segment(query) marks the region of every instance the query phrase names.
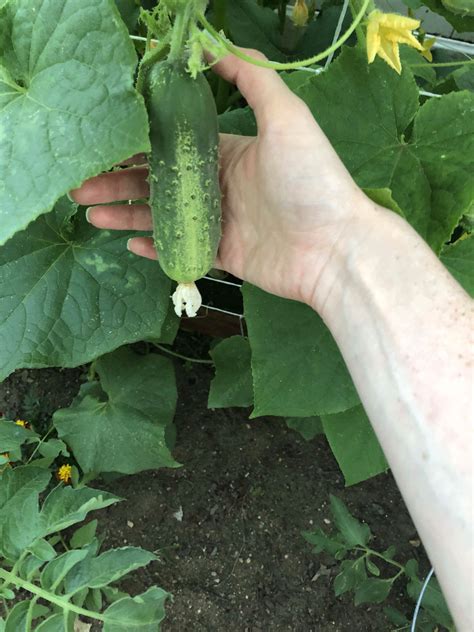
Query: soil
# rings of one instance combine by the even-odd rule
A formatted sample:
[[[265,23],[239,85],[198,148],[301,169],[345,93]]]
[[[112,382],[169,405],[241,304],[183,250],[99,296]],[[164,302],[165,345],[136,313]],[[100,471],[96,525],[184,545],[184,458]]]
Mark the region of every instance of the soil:
[[[347,489],[327,442],[321,435],[308,442],[278,418],[248,419],[250,409],[207,410],[207,395],[212,372],[211,367],[175,361],[180,399],[176,415],[177,439],[174,456],[183,465],[181,469],[150,471],[108,482],[97,481],[93,484],[108,489],[126,500],[97,514],[104,547],[134,545],[158,552],[160,561],[132,574],[123,587],[135,595],[156,584],[174,594],[161,629],[165,632],[267,632],[388,631],[394,629],[382,612],[385,605],[395,606],[411,618],[413,603],[406,596],[403,582],[397,583],[386,603],[356,606],[348,593],[336,599],[332,585],[340,564],[328,555],[315,554],[300,533],[319,525],[330,530],[329,494],[339,495],[355,516],[369,524],[374,535],[373,547],[383,549],[395,543],[399,560],[418,559],[423,576],[430,567],[392,475],[382,475]],[[0,411],[14,418],[34,419],[36,428],[47,423],[53,411],[70,403],[85,376],[86,368],[70,370],[20,370],[0,385]],[[203,344],[196,345],[192,335],[180,333],[176,348],[196,357]]]

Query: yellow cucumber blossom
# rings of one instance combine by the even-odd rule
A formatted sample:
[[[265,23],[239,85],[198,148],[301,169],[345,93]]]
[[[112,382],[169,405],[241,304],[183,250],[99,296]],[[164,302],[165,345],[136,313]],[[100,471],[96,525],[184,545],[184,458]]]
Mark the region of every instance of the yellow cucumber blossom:
[[[67,484],[72,481],[71,480],[72,467],[68,464],[65,464],[60,467],[57,473],[58,479],[66,484]]]
[[[23,420],[19,419],[15,421],[15,424],[20,426],[25,427],[27,426],[27,422]]]
[[[296,0],[293,9],[292,16],[292,20],[295,25],[301,27],[305,26],[308,22],[309,14],[308,6],[306,4],[305,0]]]
[[[401,73],[401,65],[399,53],[399,44],[407,44],[423,53],[423,47],[411,32],[420,26],[421,21],[392,13],[384,13],[378,10],[374,10],[368,15],[367,36],[367,50],[368,62],[372,63],[377,55],[379,56],[399,74]]]

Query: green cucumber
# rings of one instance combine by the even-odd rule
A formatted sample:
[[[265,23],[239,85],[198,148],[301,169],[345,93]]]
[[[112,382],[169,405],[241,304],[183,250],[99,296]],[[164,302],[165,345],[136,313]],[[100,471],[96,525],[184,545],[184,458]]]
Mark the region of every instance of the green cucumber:
[[[474,16],[474,0],[441,0],[444,7],[453,13],[458,15],[467,16]]]
[[[199,294],[193,282],[204,276],[214,265],[221,234],[220,218],[221,214],[221,199],[218,170],[218,124],[216,106],[209,84],[201,72],[194,80],[188,72],[184,62],[163,61],[152,66],[146,77],[144,94],[149,116],[151,149],[149,160],[150,205],[152,211],[154,240],[160,264],[164,272],[179,285],[174,297],[175,309],[178,314],[185,308],[188,315],[196,315]]]

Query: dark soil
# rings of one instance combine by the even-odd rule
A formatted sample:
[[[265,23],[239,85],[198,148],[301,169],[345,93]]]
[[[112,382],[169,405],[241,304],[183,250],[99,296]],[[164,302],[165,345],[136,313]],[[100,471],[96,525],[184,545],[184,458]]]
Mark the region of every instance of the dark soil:
[[[347,489],[324,436],[307,442],[276,417],[248,421],[249,409],[208,410],[206,404],[211,368],[176,361],[180,397],[176,416],[177,438],[174,456],[184,466],[180,469],[145,472],[108,483],[95,482],[127,500],[101,512],[99,531],[105,538],[103,547],[135,545],[159,552],[161,561],[133,574],[124,587],[135,595],[156,583],[175,595],[162,628],[165,632],[263,632],[388,631],[394,629],[383,613],[383,605],[394,605],[410,617],[414,604],[406,597],[403,582],[397,584],[386,604],[355,606],[349,593],[337,599],[331,586],[340,564],[327,555],[315,555],[300,533],[317,525],[330,529],[329,493],[341,497],[355,516],[369,524],[375,536],[373,547],[381,550],[395,543],[401,562],[411,557],[419,558],[422,574],[430,568],[418,541],[415,529],[390,473]],[[18,371],[0,386],[0,410],[13,417],[34,419],[37,427],[46,424],[54,410],[70,403],[85,375],[85,369],[55,370]]]

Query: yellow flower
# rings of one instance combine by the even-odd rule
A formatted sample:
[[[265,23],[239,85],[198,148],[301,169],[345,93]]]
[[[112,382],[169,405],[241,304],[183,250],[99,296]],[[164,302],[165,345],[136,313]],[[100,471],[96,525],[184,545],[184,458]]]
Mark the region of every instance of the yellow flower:
[[[430,62],[431,62],[433,58],[432,56],[431,49],[436,40],[435,38],[430,38],[432,39],[424,40],[424,41],[422,45],[423,50],[421,52],[422,56]]]
[[[401,74],[401,65],[399,53],[399,44],[407,44],[422,52],[423,47],[410,31],[420,26],[420,21],[396,14],[388,13],[384,13],[378,10],[374,10],[368,15],[367,38],[367,50],[368,62],[372,64],[377,54],[398,73]]]
[[[71,482],[71,477],[72,469],[71,465],[67,464],[66,465],[62,465],[59,469],[57,475],[60,481],[62,481],[66,484],[70,482]]]
[[[293,9],[292,16],[292,20],[295,25],[302,27],[306,25],[308,21],[309,15],[308,5],[307,7],[305,0],[296,0]]]
[[[15,424],[20,426],[25,427],[27,426],[27,422],[23,420],[19,419],[15,421]]]

